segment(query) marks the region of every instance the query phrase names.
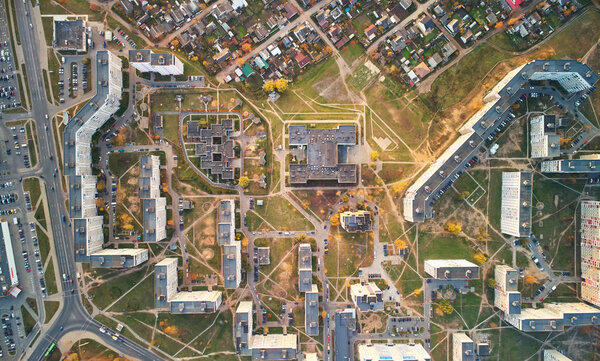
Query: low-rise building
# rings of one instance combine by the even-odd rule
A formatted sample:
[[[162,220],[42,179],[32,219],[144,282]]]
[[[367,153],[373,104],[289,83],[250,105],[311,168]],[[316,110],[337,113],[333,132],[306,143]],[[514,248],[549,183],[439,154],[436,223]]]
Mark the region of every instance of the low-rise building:
[[[55,20],[53,23],[53,48],[59,51],[67,51],[86,52],[87,50],[86,21],[79,19],[75,20]]]
[[[137,248],[129,249],[107,249],[109,248],[97,251],[91,254],[89,262],[92,268],[129,268],[137,266],[147,261],[148,259],[148,249]]]
[[[532,211],[531,207],[532,199],[532,189],[533,177],[531,172],[502,172],[502,179],[501,217],[501,232],[510,235],[517,237],[528,237],[531,232],[531,223]]]
[[[157,242],[167,238],[166,227],[167,223],[166,208],[167,203],[165,197],[160,197],[156,198],[142,199],[143,211],[144,235],[144,242]]]
[[[305,293],[305,327],[307,335],[319,335],[319,312],[318,297],[319,299],[318,289],[316,284],[312,284],[311,290]]]
[[[363,282],[354,284],[350,285],[351,296],[352,300],[357,308],[362,311],[377,311],[383,309],[383,292],[379,288],[374,282]]]
[[[214,291],[194,291],[190,292],[179,292],[173,295],[169,301],[170,305],[170,312],[173,314],[203,314],[216,312],[222,301],[222,292]]]
[[[178,280],[178,258],[166,258],[155,264],[155,284],[154,288],[155,308],[163,310],[168,310],[174,314],[196,314],[215,313],[221,304],[222,300],[222,292],[218,291],[204,291],[178,292],[177,288]]]
[[[496,286],[495,291],[494,306],[498,308],[506,315],[515,315],[521,313],[521,295],[518,289],[518,278],[519,276],[517,270],[511,267],[504,265],[497,265],[495,268],[495,274]]]
[[[583,155],[578,159],[567,159],[543,161],[541,164],[541,171],[544,173],[583,173],[581,174],[590,173],[596,173],[600,172],[600,154],[595,154],[593,155]]]
[[[303,243],[298,246],[298,252],[299,286],[299,292],[308,292],[312,290],[312,252],[310,244],[307,243]]]
[[[348,232],[355,232],[359,231],[362,232],[370,230],[372,225],[370,212],[365,210],[358,210],[356,211],[347,211],[340,213],[340,224],[342,228]]]
[[[530,119],[530,134],[531,154],[531,158],[551,158],[560,156],[560,137],[552,130],[556,128],[555,120],[556,122],[555,116],[540,115]]]
[[[154,72],[164,76],[173,75],[182,75],[184,72],[184,68],[183,64],[176,55],[169,53],[155,53],[151,50],[129,50],[129,63],[136,69],[143,73],[146,72]]]
[[[241,282],[241,246],[240,241],[235,241],[231,244],[223,245],[224,271],[224,287],[227,289],[234,289],[238,288]]]
[[[474,343],[472,339],[464,333],[460,332],[456,332],[452,334],[453,349],[452,356],[452,361],[475,361]]]
[[[581,204],[580,218],[581,272],[581,276],[584,280],[581,284],[581,298],[585,301],[600,307],[600,201],[585,200]]]
[[[399,343],[393,344],[381,344],[371,344],[370,345],[362,344],[358,346],[359,361],[385,360],[394,361],[403,361],[407,360],[420,361],[431,361],[431,357],[421,344],[403,344]]]
[[[305,163],[290,164],[290,184],[305,184],[312,180],[335,180],[339,183],[357,183],[357,168],[356,164],[347,163],[348,148],[356,144],[356,129],[355,125],[347,126],[340,126],[335,129],[314,128],[309,129],[305,126],[291,125],[289,129],[289,146],[304,150]]]
[[[600,309],[593,307],[581,302],[582,303],[556,303],[546,304],[544,308],[532,309],[533,308],[522,309],[520,314],[516,315],[507,315],[505,319],[509,323],[521,331],[532,332],[540,332],[563,331],[564,327],[594,325],[600,325]]]
[[[356,324],[357,319],[356,314],[356,309],[352,308],[346,308],[345,310],[336,310],[334,317],[335,328],[334,329],[334,339],[335,361],[350,361],[353,354],[353,347],[350,343],[350,341],[357,331]]]
[[[435,279],[446,280],[454,280],[477,279],[479,278],[479,266],[469,261],[462,259],[436,259],[432,260],[425,260],[424,267],[425,272]]]
[[[235,314],[235,322],[234,327],[236,352],[241,355],[251,355],[251,351],[250,347],[252,343],[253,319],[253,305],[252,301],[241,301],[239,304]]]
[[[297,358],[298,347],[296,334],[289,334],[285,335],[281,334],[269,334],[267,335],[263,334],[261,335],[253,335],[251,348],[252,360],[288,360]]]
[[[572,361],[572,360],[558,351],[556,350],[544,350],[544,360],[542,361]]]

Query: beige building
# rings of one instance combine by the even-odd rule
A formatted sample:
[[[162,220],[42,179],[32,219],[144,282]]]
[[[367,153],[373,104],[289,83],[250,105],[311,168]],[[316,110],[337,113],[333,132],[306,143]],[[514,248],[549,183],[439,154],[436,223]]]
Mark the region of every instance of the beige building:
[[[581,227],[581,275],[584,280],[581,285],[581,296],[583,300],[600,307],[600,201],[583,201],[581,204],[581,214],[580,219]]]

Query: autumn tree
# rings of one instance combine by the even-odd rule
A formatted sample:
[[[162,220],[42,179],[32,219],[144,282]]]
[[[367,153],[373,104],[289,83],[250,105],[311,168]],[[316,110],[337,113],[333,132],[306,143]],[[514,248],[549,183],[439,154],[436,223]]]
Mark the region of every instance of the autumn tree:
[[[443,313],[449,315],[453,313],[453,308],[451,304],[448,300],[441,300],[438,305],[438,309]]]
[[[449,222],[445,224],[444,229],[449,232],[456,235],[460,234],[462,230],[461,226],[456,223]]]
[[[275,87],[279,93],[281,93],[285,92],[288,88],[289,81],[288,80],[284,78],[280,78],[275,81]]]
[[[105,187],[105,183],[102,179],[97,182],[97,191],[100,192],[104,191]]]
[[[267,80],[263,85],[263,89],[266,93],[270,93],[274,91],[275,87],[275,82],[271,80]]]
[[[250,182],[249,178],[247,176],[243,176],[241,177],[240,177],[238,182],[241,187],[244,188],[248,187]]]
[[[345,194],[341,197],[341,201],[344,203],[348,202],[350,197],[349,196],[347,193]]]
[[[481,265],[485,263],[487,260],[487,258],[483,253],[479,252],[474,255],[474,260]]]
[[[340,218],[339,213],[337,213],[330,217],[330,222],[331,226],[339,226],[340,224]]]
[[[241,48],[242,48],[242,50],[246,53],[250,52],[252,49],[252,47],[250,43],[244,43]]]
[[[395,246],[398,250],[402,250],[408,248],[408,246],[407,242],[401,239],[397,239],[394,243]]]
[[[459,193],[458,194],[457,196],[459,200],[463,200],[467,198],[468,197],[470,193],[468,191],[464,191]]]
[[[243,248],[247,247],[249,242],[247,238],[245,237],[243,237],[241,241],[241,247],[245,247]]]
[[[403,182],[396,182],[398,183],[394,183],[391,187],[391,192],[396,196],[400,195],[403,193],[407,186],[407,183]]]
[[[532,284],[539,283],[538,279],[532,275],[526,275],[524,279],[525,283],[530,284]]]
[[[378,151],[374,150],[372,152],[371,150],[370,156],[371,160],[377,160],[379,158],[379,154]]]
[[[497,283],[495,279],[493,278],[487,278],[486,283],[488,287],[492,289],[496,288]]]

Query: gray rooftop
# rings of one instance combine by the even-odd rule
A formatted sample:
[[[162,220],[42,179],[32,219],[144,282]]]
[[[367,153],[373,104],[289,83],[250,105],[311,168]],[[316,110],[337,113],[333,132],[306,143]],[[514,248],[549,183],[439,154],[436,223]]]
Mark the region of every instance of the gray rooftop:
[[[356,144],[356,128],[354,125],[350,126],[340,126],[334,129],[308,128],[306,126],[294,125],[289,126],[289,145],[292,147],[303,147],[306,154],[306,164],[290,164],[290,183],[306,183],[310,180],[336,180],[340,183],[355,183],[357,178],[357,169],[355,164],[346,164],[346,160],[347,148]]]
[[[86,33],[85,22],[82,20],[54,20],[54,32],[53,47],[58,50],[86,51]]]
[[[335,361],[350,361],[353,353],[353,347],[351,347],[350,342],[351,337],[356,333],[356,309],[349,308],[342,311],[336,311],[335,315],[334,344],[335,356]]]
[[[233,119],[223,119],[220,124],[212,124],[210,128],[200,128],[198,121],[189,121],[186,123],[187,129],[187,138],[189,142],[195,143],[195,155],[199,157],[201,162],[200,169],[208,170],[211,174],[220,176],[223,180],[233,180],[235,173],[231,162],[234,157],[234,141],[228,137],[234,130]]]
[[[309,335],[319,335],[319,305],[318,300],[319,296],[317,286],[313,284],[310,292],[306,292],[305,297],[305,323],[306,333]]]

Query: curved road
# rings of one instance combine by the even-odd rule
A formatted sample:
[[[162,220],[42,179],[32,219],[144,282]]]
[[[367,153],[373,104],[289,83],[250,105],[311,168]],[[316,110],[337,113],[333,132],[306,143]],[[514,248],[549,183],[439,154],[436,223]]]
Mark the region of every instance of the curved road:
[[[57,191],[47,191],[56,256],[60,274],[75,275],[76,270],[70,221],[64,223],[60,220],[63,215],[68,219],[68,214],[65,207],[65,195],[58,190],[62,189],[60,176],[54,177],[49,177],[58,166],[56,162],[50,160],[49,156],[53,155],[58,159],[55,145],[50,133],[42,130],[49,122],[45,117],[48,111],[48,107],[39,59],[35,27],[27,14],[31,14],[31,2],[15,1],[19,32],[21,37],[31,95],[32,105],[31,113],[35,120],[38,131],[38,141],[41,158],[40,165],[43,174],[47,175],[46,183]],[[40,338],[35,348],[25,357],[29,360],[42,360],[44,354],[51,344],[59,339],[64,332],[84,330],[97,334],[101,338],[109,337],[99,331],[101,324],[90,317],[82,305],[76,283],[62,282],[63,293],[62,308],[54,323]],[[110,347],[123,354],[145,360],[162,360],[162,358],[143,347],[131,341],[121,337],[122,341],[113,341]],[[59,330],[62,325],[64,330]]]

